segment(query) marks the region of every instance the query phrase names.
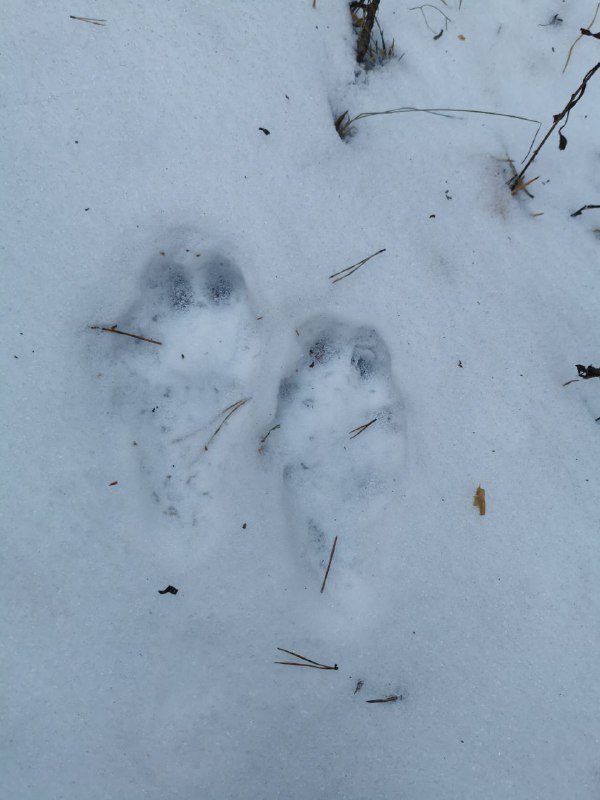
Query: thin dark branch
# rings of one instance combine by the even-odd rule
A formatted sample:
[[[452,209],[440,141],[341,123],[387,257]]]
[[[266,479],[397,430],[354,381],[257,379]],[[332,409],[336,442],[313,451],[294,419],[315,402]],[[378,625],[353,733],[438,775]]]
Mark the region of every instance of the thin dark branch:
[[[162,345],[162,342],[148,338],[142,336],[119,330],[116,326],[109,327],[97,326],[88,326],[93,330],[100,330],[130,337],[139,340],[151,343],[158,345]]]
[[[589,205],[585,205],[569,216],[574,217],[576,217],[582,214],[584,210],[593,209],[600,209],[600,205],[596,205],[588,204]]]
[[[332,561],[335,551],[338,537],[336,535],[332,546],[327,566],[326,570],[321,587],[320,593],[323,593],[325,588],[326,583],[329,573]]]
[[[580,85],[571,96],[564,109],[558,114],[554,115],[553,123],[541,142],[530,157],[521,171],[517,176],[514,182],[513,187],[522,180],[525,173],[540,151],[543,146],[560,122],[565,118],[565,121],[559,130],[560,142],[559,148],[563,150],[566,146],[566,140],[560,132],[567,123],[569,113],[584,95],[587,85],[589,81],[600,67],[600,61],[595,66],[586,73]]]

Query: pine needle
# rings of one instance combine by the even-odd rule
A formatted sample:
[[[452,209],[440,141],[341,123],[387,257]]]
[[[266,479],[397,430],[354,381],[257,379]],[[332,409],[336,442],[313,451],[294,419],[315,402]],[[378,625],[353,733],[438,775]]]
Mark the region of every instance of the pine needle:
[[[162,342],[148,338],[142,336],[119,330],[116,325],[109,328],[101,326],[88,326],[93,330],[100,330],[113,333],[122,335],[133,338],[139,340],[144,341],[158,345],[162,345]]]
[[[221,413],[226,415],[223,420],[219,425],[205,445],[203,450],[208,451],[208,447],[233,413],[243,406],[250,398],[245,398],[231,405],[225,409]]]
[[[326,583],[329,573],[332,561],[335,551],[338,537],[336,535],[332,546],[327,566],[326,570],[321,587],[320,593],[323,593],[325,588]]]
[[[333,284],[351,275],[371,259],[377,255],[386,251],[385,247],[349,267],[331,275],[329,277]]]

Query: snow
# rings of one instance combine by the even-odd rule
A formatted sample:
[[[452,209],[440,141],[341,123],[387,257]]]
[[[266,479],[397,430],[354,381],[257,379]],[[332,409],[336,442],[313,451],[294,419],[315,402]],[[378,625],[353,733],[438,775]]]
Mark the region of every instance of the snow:
[[[2,94],[2,415],[4,556],[2,563],[3,782],[6,795],[21,800],[99,798],[510,798],[596,798],[600,785],[598,702],[599,520],[596,450],[600,395],[596,379],[571,383],[577,363],[598,365],[598,210],[570,217],[582,205],[600,202],[597,137],[600,114],[600,79],[596,76],[569,117],[563,153],[554,133],[528,172],[534,199],[509,193],[507,182],[530,146],[536,124],[492,115],[406,113],[361,119],[344,143],[333,128],[335,116],[403,107],[481,109],[541,120],[543,134],[599,56],[598,41],[584,36],[562,73],[569,48],[595,9],[581,4],[447,2],[448,29],[435,41],[420,12],[382,0],[378,19],[397,57],[366,73],[354,63],[355,39],[346,2],[168,3],[8,3],[0,42]],[[339,670],[278,666],[279,646]],[[327,277],[384,248],[352,275],[334,284]],[[471,505],[478,484],[486,490],[486,516]],[[114,327],[163,342],[158,345],[98,329]],[[339,538],[325,589],[320,589],[334,536]],[[106,19],[104,27],[69,18],[71,14]],[[429,8],[427,19],[436,32],[442,18]],[[378,420],[351,440],[352,430]],[[395,695],[396,703],[365,703]]]

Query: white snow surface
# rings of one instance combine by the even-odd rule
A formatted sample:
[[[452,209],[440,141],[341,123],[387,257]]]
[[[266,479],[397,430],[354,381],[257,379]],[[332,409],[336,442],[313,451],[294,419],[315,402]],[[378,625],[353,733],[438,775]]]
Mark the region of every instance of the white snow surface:
[[[537,125],[491,115],[407,113],[361,119],[345,142],[335,133],[335,116],[403,107],[479,109],[541,120],[543,134],[600,56],[600,42],[584,36],[562,73],[569,46],[593,15],[595,3],[450,0],[439,5],[449,22],[430,7],[415,11],[396,0],[381,0],[379,22],[396,56],[368,72],[355,64],[355,37],[346,0],[239,2],[7,2],[0,31],[2,328],[2,796],[16,800],[260,799],[591,800],[600,796],[599,482],[600,382],[576,379],[575,363],[600,365],[600,210],[569,216],[584,204],[600,204],[600,77],[596,75],[568,119],[564,152],[554,132],[528,171],[531,195],[511,195],[506,183],[527,152]],[[384,247],[385,251],[336,284],[327,277]],[[338,670],[274,664],[294,659],[278,646]],[[478,484],[487,491],[485,517],[471,503]],[[161,345],[97,329],[115,326]],[[338,542],[325,588],[320,590],[333,540]],[[70,14],[107,20],[104,26],[69,18]]]

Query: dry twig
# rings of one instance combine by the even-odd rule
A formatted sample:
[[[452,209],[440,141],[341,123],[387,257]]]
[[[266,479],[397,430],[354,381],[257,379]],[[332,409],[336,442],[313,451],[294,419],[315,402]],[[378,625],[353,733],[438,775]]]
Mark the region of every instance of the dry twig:
[[[564,150],[567,145],[567,139],[561,132],[567,124],[570,112],[583,96],[589,81],[600,67],[600,61],[595,66],[588,71],[584,77],[580,85],[572,95],[562,111],[553,117],[553,123],[538,146],[527,161],[525,165],[515,179],[511,188],[514,189],[518,182],[523,180],[524,175],[552,133],[559,124],[564,118],[564,122],[559,129],[559,149]]]

